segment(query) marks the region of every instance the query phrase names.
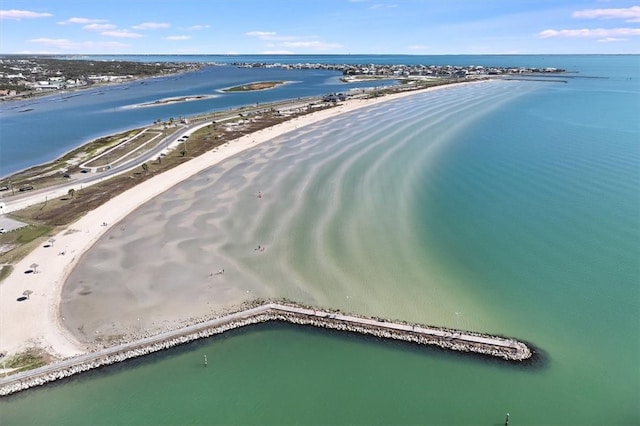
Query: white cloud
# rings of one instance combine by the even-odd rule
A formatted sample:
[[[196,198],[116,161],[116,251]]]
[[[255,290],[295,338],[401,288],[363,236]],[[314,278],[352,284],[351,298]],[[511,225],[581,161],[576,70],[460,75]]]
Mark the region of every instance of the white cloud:
[[[150,22],[147,22],[136,25],[135,25],[131,28],[138,30],[151,30],[165,28],[169,28],[171,24],[167,23]]]
[[[186,40],[191,39],[191,36],[183,35],[177,35],[175,36],[168,36],[164,38],[167,40],[175,41]]]
[[[58,22],[58,24],[62,25],[71,24],[85,24],[83,25],[91,24],[95,24],[104,23],[108,21],[104,19],[94,19],[78,17],[73,17],[65,21]]]
[[[611,37],[607,37],[607,38],[597,40],[597,41],[602,43],[617,42],[626,41],[629,39],[623,38]]]
[[[550,29],[542,31],[537,35],[541,38],[564,37],[577,37],[581,38],[596,37],[603,38],[625,36],[640,36],[640,28],[612,28],[608,29],[602,28],[598,28],[594,29],[568,29],[558,30]]]
[[[407,47],[410,50],[426,50],[430,49],[430,46],[426,45],[411,45]]]
[[[395,4],[385,3],[380,3],[378,4],[374,4],[368,8],[374,10],[385,9],[395,8],[399,5]]]
[[[640,22],[640,6],[634,6],[627,8],[619,8],[597,9],[588,9],[574,12],[572,15],[573,18],[596,19],[623,19],[628,22]]]
[[[177,54],[197,54],[201,53],[201,50],[196,48],[176,48],[174,52]]]
[[[31,11],[23,10],[17,10],[0,10],[0,20],[9,19],[18,20],[25,19],[44,18],[53,16],[52,14],[48,13],[35,12]]]
[[[95,31],[105,31],[112,30],[116,28],[116,26],[111,24],[106,24],[92,23],[94,24],[90,24],[83,26],[83,28],[88,30]]]
[[[29,42],[42,44],[46,45],[57,46],[65,46],[71,43],[71,41],[67,39],[62,39],[40,38],[36,38],[38,39],[33,39],[29,40]]]
[[[103,50],[122,50],[129,47],[129,45],[118,42],[101,42],[85,41],[79,42],[66,39],[38,38],[29,40],[29,42],[43,45],[52,48],[60,50],[73,50],[74,52],[85,51],[91,51],[96,53]]]
[[[294,54],[294,52],[286,50],[270,50],[266,51],[260,52],[260,54],[269,55],[283,55]]]
[[[280,35],[276,32],[258,31],[252,31],[245,33],[245,35],[259,38],[261,40],[268,41],[265,47],[277,49],[275,50],[269,50],[269,52],[286,52],[286,54],[292,53],[287,48],[305,48],[320,51],[332,50],[343,47],[341,44],[318,41],[316,36],[307,36],[303,37],[297,36],[288,36]]]
[[[131,32],[127,30],[113,30],[111,31],[105,31],[100,33],[101,35],[110,37],[125,38],[139,38],[143,36],[140,34]]]
[[[282,43],[284,47],[299,48],[310,48],[316,50],[330,50],[340,48],[343,46],[336,43],[328,43],[315,40],[313,41],[300,41],[286,42]]]
[[[206,29],[210,28],[210,25],[192,25],[194,26],[187,27],[184,29],[193,31]]]
[[[285,36],[279,35],[275,32],[255,31],[245,33],[245,35],[250,36],[256,37],[262,40],[269,41],[283,41],[290,40],[303,39],[303,37]]]
[[[257,37],[264,40],[271,39],[269,38],[274,37],[278,34],[274,32],[258,31],[251,31],[244,34],[247,36],[252,36]]]

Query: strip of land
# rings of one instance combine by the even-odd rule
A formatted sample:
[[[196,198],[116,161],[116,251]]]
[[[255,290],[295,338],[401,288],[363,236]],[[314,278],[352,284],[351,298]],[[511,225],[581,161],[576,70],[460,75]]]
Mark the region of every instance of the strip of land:
[[[5,279],[0,287],[0,352],[10,355],[35,347],[42,349],[56,358],[67,358],[95,350],[94,346],[80,343],[62,326],[59,310],[61,291],[68,275],[82,257],[109,228],[116,224],[141,205],[186,179],[228,158],[254,146],[301,127],[344,113],[383,102],[412,95],[419,92],[402,93],[370,99],[349,100],[333,108],[321,110],[236,139],[229,143],[147,180],[110,200],[53,237],[55,243],[38,247],[15,265],[13,273]],[[31,292],[26,300],[18,301],[27,291]],[[439,86],[425,90],[439,90],[445,86]]]

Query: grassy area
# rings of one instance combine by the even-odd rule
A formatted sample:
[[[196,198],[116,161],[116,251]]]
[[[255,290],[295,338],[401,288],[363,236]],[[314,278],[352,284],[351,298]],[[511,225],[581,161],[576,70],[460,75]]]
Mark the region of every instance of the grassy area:
[[[270,89],[279,86],[285,83],[282,81],[270,81],[266,82],[257,82],[244,85],[238,86],[223,90],[225,92],[239,92],[261,90]]]
[[[147,130],[145,129],[128,138],[122,140],[107,154],[99,158],[97,158],[86,163],[86,167],[105,167],[109,164],[114,166],[120,163],[119,159],[127,155],[153,140],[152,144],[153,146],[157,145],[168,132],[157,130]],[[127,156],[125,159],[129,159]]]
[[[13,248],[8,251],[0,254],[0,264],[12,264],[20,260],[37,246],[43,243],[56,232],[54,226],[46,224],[36,223],[24,220],[24,218],[19,219],[33,224],[5,234],[0,235],[0,245]],[[0,281],[7,277],[11,270],[4,270],[8,267],[4,267],[0,273]]]
[[[52,357],[48,354],[39,349],[32,348],[9,357],[3,362],[3,367],[9,369],[14,369],[11,374],[29,370],[43,366],[47,364],[51,361]]]
[[[2,282],[13,270],[13,266],[11,265],[5,265],[0,268],[0,282]]]
[[[17,191],[21,186],[29,184],[38,189],[48,187],[66,182],[65,173],[74,173],[80,171],[78,164],[85,160],[97,155],[117,144],[121,141],[139,133],[142,129],[137,129],[101,138],[84,145],[66,154],[50,163],[33,167],[23,171],[14,174],[0,181],[0,187],[12,187]]]

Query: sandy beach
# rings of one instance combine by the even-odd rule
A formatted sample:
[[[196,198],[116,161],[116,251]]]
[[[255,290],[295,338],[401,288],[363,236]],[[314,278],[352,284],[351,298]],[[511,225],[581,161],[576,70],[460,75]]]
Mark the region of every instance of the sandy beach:
[[[111,335],[142,335],[146,329],[151,333],[157,332],[161,325],[174,328],[188,323],[189,319],[182,316],[181,310],[173,310],[171,302],[163,312],[158,312],[151,300],[139,299],[135,304],[141,313],[141,324],[134,330],[118,330],[118,323],[106,324],[98,313],[92,328],[94,334],[88,335],[75,329],[71,334],[67,320],[60,312],[62,289],[73,270],[82,260],[86,252],[107,232],[126,236],[126,228],[122,221],[132,212],[149,201],[191,177],[242,152],[285,134],[352,111],[428,91],[445,90],[450,86],[439,86],[416,92],[408,92],[372,99],[347,101],[333,108],[316,112],[237,139],[173,169],[152,178],[114,198],[85,216],[54,237],[55,241],[52,246],[40,246],[14,266],[14,272],[0,285],[0,352],[11,355],[31,347],[42,348],[59,358],[74,356],[94,349],[96,334],[101,328],[110,330]],[[211,263],[203,273],[213,279],[218,306],[236,304],[254,296],[250,287],[239,289],[226,283],[222,269],[231,261],[227,260],[221,264]],[[167,284],[167,279],[158,281],[159,292],[169,298],[175,292],[190,291],[187,296],[196,299],[205,297],[204,288],[193,287],[188,290],[161,287]],[[180,278],[180,259],[173,259],[172,270],[162,269],[174,278]],[[103,312],[109,312],[113,303],[119,303],[117,298],[104,297]],[[139,254],[141,259],[155,265],[161,261],[144,252]],[[28,289],[32,292],[26,300],[18,301]],[[193,318],[206,313],[194,308]],[[198,191],[197,187],[185,187],[185,191]],[[254,191],[251,198],[262,197],[261,193]],[[87,321],[91,322],[92,312],[85,313]],[[82,286],[77,286],[78,297],[82,296]],[[227,191],[233,196],[235,189],[231,186]],[[249,167],[246,174],[256,173]],[[154,274],[153,268],[149,267],[148,274]],[[256,162],[268,161],[257,157]],[[243,267],[239,262],[237,268]]]

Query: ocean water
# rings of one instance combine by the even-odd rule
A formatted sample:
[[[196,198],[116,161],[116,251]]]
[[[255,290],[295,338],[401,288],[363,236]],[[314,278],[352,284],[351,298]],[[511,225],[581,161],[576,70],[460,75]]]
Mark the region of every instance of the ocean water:
[[[260,261],[242,254],[242,246],[221,243],[215,253],[236,260],[249,273],[237,280],[242,290],[279,295],[360,312],[510,335],[529,341],[541,351],[534,365],[520,366],[357,336],[281,325],[259,326],[108,368],[0,400],[3,424],[84,424],[88,418],[98,424],[502,424],[508,411],[513,424],[640,424],[640,190],[640,80],[638,57],[552,57],[560,68],[571,62],[579,73],[567,83],[531,82],[495,82],[447,89],[354,112],[310,129],[303,129],[241,155],[194,178],[191,184],[213,200],[185,205],[202,211],[195,221],[179,224],[184,246],[203,233],[189,230],[216,223],[216,201],[227,194],[223,231],[210,228],[215,237],[252,244],[259,238],[272,240]],[[125,221],[147,220],[164,203],[191,202],[184,192],[170,190]],[[93,253],[124,248],[107,239],[98,243],[81,267],[91,269]],[[247,208],[258,190],[265,192],[264,204],[250,215]],[[136,269],[120,270],[124,278]],[[201,366],[206,353],[210,366]]]

